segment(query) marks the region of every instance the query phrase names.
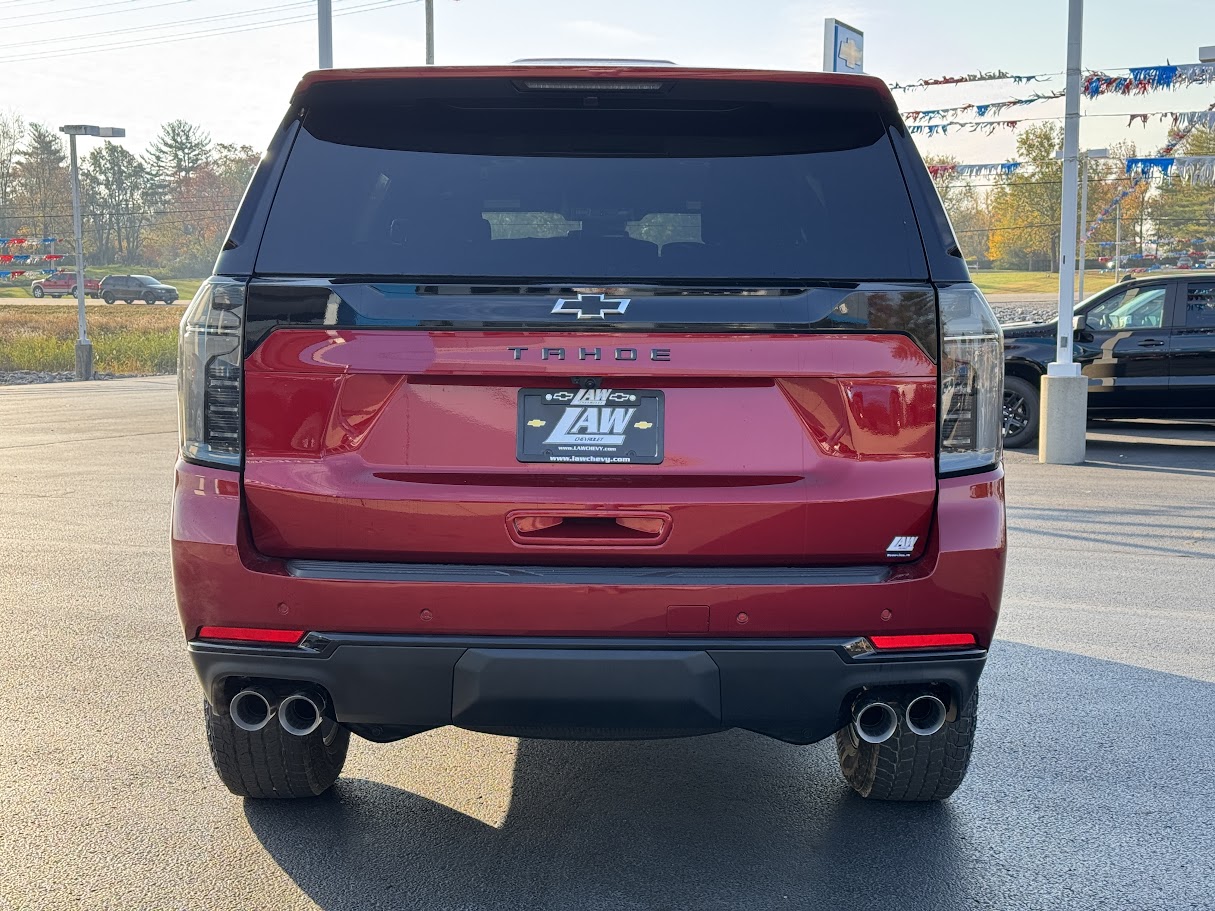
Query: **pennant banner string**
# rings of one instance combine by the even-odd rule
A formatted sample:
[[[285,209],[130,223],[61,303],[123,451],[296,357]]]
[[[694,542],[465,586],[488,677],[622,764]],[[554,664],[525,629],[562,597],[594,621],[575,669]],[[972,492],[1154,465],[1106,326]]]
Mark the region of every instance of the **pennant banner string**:
[[[1195,85],[1215,84],[1215,64],[1209,63],[1196,64],[1131,67],[1127,76],[1114,76],[1101,72],[1092,72],[1086,75],[1082,84],[1082,93],[1090,99],[1111,94],[1129,95],[1134,94],[1144,94],[1150,91],[1175,89]]]
[[[1011,74],[1001,70],[993,72],[983,72],[949,77],[929,78],[906,84],[893,83],[888,86],[893,91],[911,91],[923,88],[979,82],[1010,80],[1018,84],[1041,81],[1063,74],[1055,73],[1024,75]]]
[[[1126,163],[1126,174],[1131,175],[1149,175],[1156,170],[1164,176],[1176,178],[1192,183],[1206,183],[1215,182],[1215,156],[1179,156],[1173,157],[1129,158]]]

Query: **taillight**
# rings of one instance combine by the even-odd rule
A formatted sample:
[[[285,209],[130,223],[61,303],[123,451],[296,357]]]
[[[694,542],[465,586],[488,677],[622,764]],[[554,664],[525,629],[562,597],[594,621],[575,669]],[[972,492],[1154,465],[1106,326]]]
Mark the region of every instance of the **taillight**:
[[[959,284],[939,288],[942,341],[940,372],[941,393],[939,471],[943,475],[983,470],[999,464],[1002,454],[1003,346],[1002,331],[983,295],[972,284]]]
[[[251,642],[274,644],[296,645],[304,638],[306,630],[293,630],[256,628],[204,626],[199,629],[198,638],[202,640]]]
[[[869,637],[874,647],[880,650],[915,649],[950,648],[974,648],[977,644],[975,636],[969,633],[950,633],[946,634],[875,635]]]
[[[179,426],[182,457],[191,462],[226,467],[239,467],[241,458],[242,398],[241,387],[242,325],[245,290],[243,283],[221,278],[212,278],[204,282],[188,307],[181,324],[178,371],[179,385]]]

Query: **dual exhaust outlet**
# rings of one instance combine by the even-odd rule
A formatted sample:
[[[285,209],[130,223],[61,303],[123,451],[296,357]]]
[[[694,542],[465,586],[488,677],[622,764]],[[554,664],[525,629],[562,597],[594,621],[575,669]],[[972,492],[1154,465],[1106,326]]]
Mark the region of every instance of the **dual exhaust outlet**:
[[[318,728],[323,720],[324,700],[320,695],[311,691],[297,691],[280,700],[269,690],[263,687],[248,687],[235,694],[230,701],[229,710],[234,723],[243,730],[253,733],[262,730],[276,717],[284,731],[295,736],[306,736]]]
[[[858,737],[865,742],[876,744],[883,743],[895,734],[899,721],[899,716],[894,706],[875,697],[867,699],[863,697],[857,704],[853,713],[853,726]],[[946,722],[948,708],[941,699],[930,693],[923,693],[911,699],[906,705],[903,720],[908,730],[919,736],[930,736],[938,732]]]

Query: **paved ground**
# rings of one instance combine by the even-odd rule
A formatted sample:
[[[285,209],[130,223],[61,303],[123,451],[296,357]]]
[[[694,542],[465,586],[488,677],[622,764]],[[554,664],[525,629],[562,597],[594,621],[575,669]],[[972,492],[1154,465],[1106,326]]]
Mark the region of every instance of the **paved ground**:
[[[838,908],[857,909],[1215,909],[1215,749],[1215,428],[1129,424],[1094,430],[1084,467],[1040,467],[1030,452],[1009,456],[1011,556],[1002,631],[984,680],[979,740],[970,777],[952,801],[936,806],[869,805],[844,789],[829,743],[800,749],[739,732],[663,743],[563,744],[495,738],[447,729],[387,747],[355,741],[344,778],[329,797],[294,805],[241,803],[213,778],[202,739],[198,690],[181,649],[169,582],[167,508],[175,443],[173,380],[157,379],[0,389],[0,908],[229,909],[525,908],[530,909]]]

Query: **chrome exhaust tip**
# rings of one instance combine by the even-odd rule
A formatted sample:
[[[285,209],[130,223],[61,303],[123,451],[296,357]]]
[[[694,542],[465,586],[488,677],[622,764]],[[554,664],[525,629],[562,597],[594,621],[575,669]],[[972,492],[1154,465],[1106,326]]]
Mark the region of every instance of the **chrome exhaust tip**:
[[[854,729],[859,738],[868,743],[879,744],[884,742],[894,735],[897,728],[898,717],[893,707],[885,702],[873,701],[859,706],[854,713]]]
[[[947,708],[943,701],[933,694],[923,694],[911,700],[907,705],[905,716],[907,728],[914,733],[921,736],[930,736],[938,732],[943,726],[946,720]]]
[[[301,692],[297,692],[283,699],[279,706],[278,716],[281,726],[287,733],[297,736],[306,736],[314,731],[320,726],[322,719],[322,703],[319,697]]]
[[[262,730],[275,715],[275,705],[272,694],[260,688],[246,688],[235,694],[229,704],[229,712],[236,726],[248,732],[256,732]]]

